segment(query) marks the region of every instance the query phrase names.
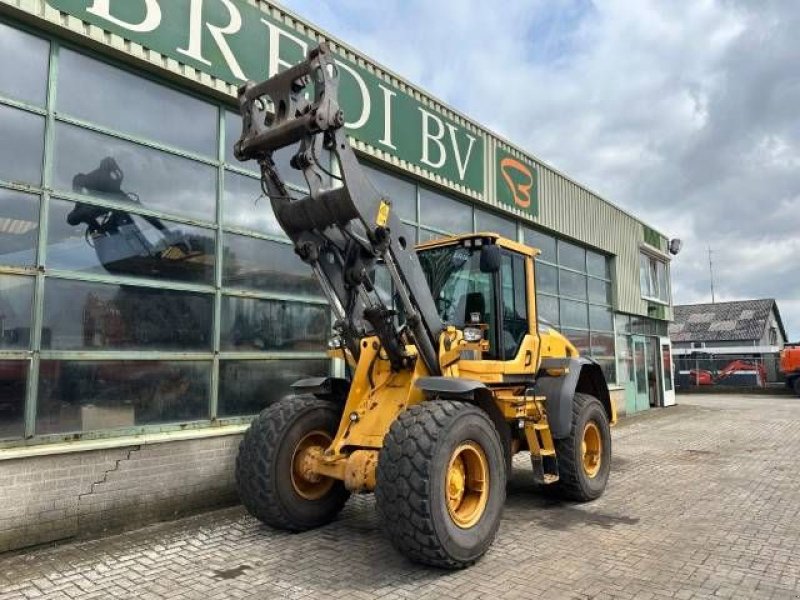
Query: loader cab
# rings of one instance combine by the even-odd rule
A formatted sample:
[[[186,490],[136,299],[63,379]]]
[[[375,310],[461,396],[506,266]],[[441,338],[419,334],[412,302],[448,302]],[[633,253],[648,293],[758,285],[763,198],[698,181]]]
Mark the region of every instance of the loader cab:
[[[531,366],[534,356],[536,335],[533,284],[533,250],[527,247],[492,233],[478,233],[469,235],[437,240],[418,246],[417,253],[441,318],[447,324],[460,329],[481,327],[489,344],[488,350],[482,354],[481,361],[497,361],[496,370],[505,371],[501,364],[516,360],[523,351],[529,355],[522,358]]]

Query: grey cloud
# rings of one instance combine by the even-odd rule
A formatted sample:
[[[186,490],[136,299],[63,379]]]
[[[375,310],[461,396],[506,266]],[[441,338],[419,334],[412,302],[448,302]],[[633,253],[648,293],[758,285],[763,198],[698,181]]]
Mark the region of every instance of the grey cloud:
[[[400,2],[369,3],[364,0],[292,0],[288,5],[431,92],[665,232],[685,238],[684,251],[672,262],[675,302],[709,300],[707,245],[714,247],[718,299],[777,297],[791,337],[800,338],[800,83],[800,2],[729,0],[687,3],[611,0],[591,3],[569,0],[558,2],[511,0],[494,9],[478,1]],[[561,16],[541,18],[555,6]]]

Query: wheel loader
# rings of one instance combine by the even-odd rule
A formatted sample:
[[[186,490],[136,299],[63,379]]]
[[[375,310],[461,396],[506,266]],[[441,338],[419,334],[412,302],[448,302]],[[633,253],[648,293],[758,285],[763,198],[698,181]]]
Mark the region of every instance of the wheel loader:
[[[344,361],[351,376],[304,379],[293,384],[293,395],[265,408],[244,435],[236,462],[236,485],[245,508],[267,526],[300,533],[334,520],[352,493],[374,493],[379,516],[392,544],[412,561],[443,568],[462,568],[473,564],[488,550],[498,530],[513,455],[529,454],[534,481],[573,501],[595,500],[605,489],[611,465],[610,425],[617,418],[600,365],[582,356],[567,339],[552,329],[537,326],[535,283],[536,250],[493,233],[469,233],[414,246],[413,238],[392,209],[392,199],[380,193],[367,177],[347,139],[338,98],[338,70],[331,50],[323,43],[298,64],[261,83],[248,82],[238,90],[243,132],[234,149],[240,161],[255,160],[260,166],[264,193],[269,197],[276,218],[302,260],[313,270],[333,312],[334,324],[328,352]],[[286,187],[272,156],[277,150],[297,146],[290,166],[303,172],[309,192],[302,198]]]

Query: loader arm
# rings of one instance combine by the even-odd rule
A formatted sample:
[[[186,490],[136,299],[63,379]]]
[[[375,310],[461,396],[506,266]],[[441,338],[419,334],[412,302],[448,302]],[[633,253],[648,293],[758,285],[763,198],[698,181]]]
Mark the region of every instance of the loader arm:
[[[261,166],[263,191],[269,196],[277,221],[294,244],[296,253],[312,268],[335,315],[334,329],[354,358],[359,358],[361,340],[371,334],[377,337],[394,370],[412,369],[416,357],[408,352],[407,346],[415,346],[430,375],[440,374],[437,349],[443,326],[425,277],[404,226],[391,208],[391,199],[383,197],[366,176],[346,138],[343,115],[338,102],[338,71],[329,47],[322,44],[310,52],[306,60],[261,83],[248,82],[239,89],[239,101],[243,122],[242,136],[235,146],[235,154],[238,160],[256,160]],[[291,166],[302,171],[309,187],[308,196],[297,198],[291,195],[275,166],[273,152],[297,144],[297,151],[291,159]],[[398,326],[394,310],[382,301],[373,285],[371,276],[378,262],[384,264],[393,282],[400,308],[405,316],[405,326]],[[330,152],[336,166],[332,170],[320,161],[324,151]]]

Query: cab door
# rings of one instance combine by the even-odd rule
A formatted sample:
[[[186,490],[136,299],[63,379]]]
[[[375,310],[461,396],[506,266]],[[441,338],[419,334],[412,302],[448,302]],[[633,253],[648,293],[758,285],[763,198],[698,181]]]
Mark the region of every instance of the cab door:
[[[504,249],[502,253],[499,277],[500,293],[496,294],[497,300],[497,313],[498,333],[497,340],[500,359],[506,362],[505,374],[509,375],[514,374],[532,374],[538,342],[532,324],[535,320],[532,310],[533,269],[530,257]]]

